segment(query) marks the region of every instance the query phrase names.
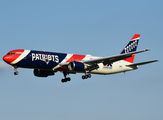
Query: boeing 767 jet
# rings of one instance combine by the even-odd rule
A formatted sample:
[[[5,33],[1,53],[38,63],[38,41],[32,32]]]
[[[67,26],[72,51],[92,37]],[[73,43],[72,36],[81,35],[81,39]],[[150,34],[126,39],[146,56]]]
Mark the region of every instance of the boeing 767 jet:
[[[63,73],[64,77],[65,78],[60,81],[62,82],[66,82],[71,80],[71,78],[66,76],[70,74],[83,73],[82,78],[83,79],[91,78],[92,73],[93,74],[97,74],[106,75],[112,74],[129,71],[133,70],[138,69],[138,66],[154,62],[156,62],[159,60],[146,61],[148,62],[133,63],[135,55],[142,52],[149,51],[149,49],[145,49],[137,51],[136,51],[138,44],[140,35],[136,33],[125,47],[120,54],[111,56],[103,57],[97,57],[89,55],[82,55],[72,54],[53,52],[40,51],[32,50],[19,49],[13,50],[7,53],[3,58],[4,61],[13,67],[15,71],[13,74],[18,75],[17,67],[18,68],[28,68],[33,69],[33,72],[35,76],[40,77],[47,77],[51,75],[54,75],[57,71],[61,71]]]

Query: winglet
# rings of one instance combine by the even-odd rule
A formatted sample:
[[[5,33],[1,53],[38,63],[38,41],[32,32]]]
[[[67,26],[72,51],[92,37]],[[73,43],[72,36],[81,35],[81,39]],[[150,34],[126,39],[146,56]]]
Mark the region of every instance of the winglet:
[[[151,49],[146,49],[143,51],[149,51]]]

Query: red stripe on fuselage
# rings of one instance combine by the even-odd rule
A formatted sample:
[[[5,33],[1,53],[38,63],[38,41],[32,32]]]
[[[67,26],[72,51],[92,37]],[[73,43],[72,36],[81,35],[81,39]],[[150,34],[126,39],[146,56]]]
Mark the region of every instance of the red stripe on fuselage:
[[[79,55],[73,54],[73,56],[68,60],[66,62],[76,61],[80,61],[85,58],[85,55]]]

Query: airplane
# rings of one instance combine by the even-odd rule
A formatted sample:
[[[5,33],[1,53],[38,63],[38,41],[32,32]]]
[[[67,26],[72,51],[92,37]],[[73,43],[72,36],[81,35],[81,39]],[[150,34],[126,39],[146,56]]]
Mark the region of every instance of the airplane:
[[[15,71],[13,74],[18,75],[17,67],[23,68],[27,68],[34,69],[33,72],[35,76],[40,77],[47,77],[53,75],[58,71],[62,72],[65,78],[60,81],[63,83],[71,80],[71,78],[66,75],[80,73],[84,73],[84,75],[82,75],[82,79],[84,79],[91,78],[91,74],[96,74],[107,75],[112,74],[129,71],[133,70],[138,69],[138,66],[142,65],[159,61],[160,60],[154,60],[145,62],[133,63],[136,54],[147,51],[149,51],[149,49],[145,49],[137,51],[136,51],[138,44],[140,36],[140,34],[135,34],[125,47],[120,54],[111,56],[103,57],[99,57],[88,55],[69,54],[63,53],[53,52],[41,51],[31,50],[19,49],[13,50],[7,53],[3,58],[3,60],[7,63],[12,66]]]

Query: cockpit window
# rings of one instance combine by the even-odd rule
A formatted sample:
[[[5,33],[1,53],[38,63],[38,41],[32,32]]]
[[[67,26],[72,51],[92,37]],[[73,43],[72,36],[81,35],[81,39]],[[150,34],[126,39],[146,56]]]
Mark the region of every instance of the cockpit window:
[[[15,55],[15,53],[7,53],[7,55]]]

